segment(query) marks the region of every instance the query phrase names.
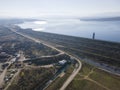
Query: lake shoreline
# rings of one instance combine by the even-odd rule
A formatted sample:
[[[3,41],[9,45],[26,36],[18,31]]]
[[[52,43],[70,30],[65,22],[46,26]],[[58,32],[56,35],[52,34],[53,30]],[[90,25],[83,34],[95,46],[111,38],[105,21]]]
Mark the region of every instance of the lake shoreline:
[[[78,19],[69,19],[53,20],[49,19],[47,20],[39,21],[39,20],[31,22],[25,22],[21,24],[16,24],[19,26],[24,29],[31,28],[33,29],[31,30],[37,31],[41,31],[51,33],[66,35],[73,36],[88,38],[92,38],[93,33],[95,32],[96,36],[95,34],[95,39],[104,41],[105,39],[105,41],[116,42],[120,42],[120,41],[119,37],[120,38],[119,34],[120,34],[119,26],[118,24],[120,23],[119,21],[115,22],[100,22],[92,21],[94,22],[86,21],[81,21]]]

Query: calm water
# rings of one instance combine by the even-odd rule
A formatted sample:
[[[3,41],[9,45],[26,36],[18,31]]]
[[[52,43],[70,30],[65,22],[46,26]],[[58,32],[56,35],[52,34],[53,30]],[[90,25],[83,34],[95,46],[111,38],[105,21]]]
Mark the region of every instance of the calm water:
[[[109,41],[120,42],[120,21],[109,21],[101,22],[97,21],[99,22],[93,21],[95,22],[89,21],[81,21],[78,19],[47,19],[44,21],[40,21],[30,22],[26,22],[22,24],[20,24],[18,25],[22,28],[31,28],[36,31],[41,31],[55,33],[67,35],[76,36],[90,38],[92,38],[92,35],[94,31],[96,34],[96,39],[107,40]]]

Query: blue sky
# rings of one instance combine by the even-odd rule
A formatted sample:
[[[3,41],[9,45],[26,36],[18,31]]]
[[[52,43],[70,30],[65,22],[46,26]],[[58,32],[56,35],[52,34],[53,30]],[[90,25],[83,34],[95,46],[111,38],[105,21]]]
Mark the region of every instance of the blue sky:
[[[49,16],[55,15],[70,16],[77,16],[81,17],[88,16],[96,15],[104,13],[113,13],[120,12],[120,0],[0,0],[0,17],[32,17]]]

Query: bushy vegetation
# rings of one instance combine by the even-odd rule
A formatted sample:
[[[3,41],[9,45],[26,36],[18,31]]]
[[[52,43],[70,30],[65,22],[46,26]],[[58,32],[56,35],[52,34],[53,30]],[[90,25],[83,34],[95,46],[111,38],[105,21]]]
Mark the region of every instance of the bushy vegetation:
[[[54,73],[54,69],[50,68],[37,68],[33,69],[23,69],[20,73],[19,75],[14,81],[8,89],[9,90],[42,90],[42,89],[44,86],[49,80],[50,79],[53,77]]]
[[[13,56],[20,51],[23,51],[25,57],[28,58],[34,58],[42,56],[50,55],[54,55],[58,54],[58,51],[52,49],[40,43],[37,43],[31,40],[17,34],[9,30],[9,29],[2,26],[0,26],[0,45],[1,49],[0,47],[0,52],[4,52],[10,55],[14,55]]]
[[[59,55],[51,57],[46,57],[36,58],[24,61],[26,63],[27,63],[31,62],[32,64],[39,65],[47,65],[55,63],[57,63],[62,60],[64,60],[64,59],[69,61],[70,59],[70,57],[69,56],[65,54],[60,54],[62,55]]]
[[[69,51],[74,53],[80,57],[84,59],[85,58],[94,60],[98,62],[110,64],[111,65],[120,67],[120,43],[109,42],[105,41],[95,40],[85,38],[77,37],[68,36],[55,34],[48,33],[42,32],[37,32],[27,29],[25,30],[20,30],[20,32],[33,36],[33,37],[41,39],[48,42],[63,46],[64,47],[60,47],[60,49],[66,49],[68,51],[69,49]]]

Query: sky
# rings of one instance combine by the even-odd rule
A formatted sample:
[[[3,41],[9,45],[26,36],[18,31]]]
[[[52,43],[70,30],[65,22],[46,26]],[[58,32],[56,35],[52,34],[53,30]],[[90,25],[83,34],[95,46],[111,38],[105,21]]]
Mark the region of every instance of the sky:
[[[32,17],[49,16],[77,16],[82,17],[95,15],[102,14],[100,15],[107,13],[105,14],[114,13],[120,13],[120,0],[0,0],[0,17]]]

